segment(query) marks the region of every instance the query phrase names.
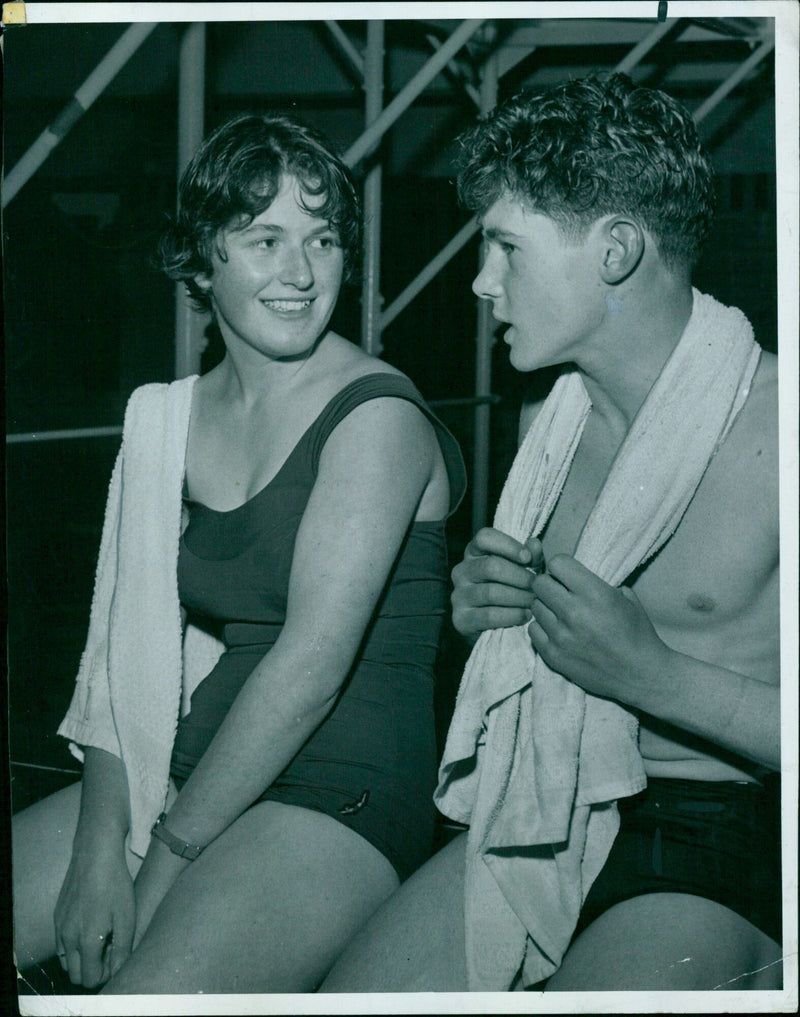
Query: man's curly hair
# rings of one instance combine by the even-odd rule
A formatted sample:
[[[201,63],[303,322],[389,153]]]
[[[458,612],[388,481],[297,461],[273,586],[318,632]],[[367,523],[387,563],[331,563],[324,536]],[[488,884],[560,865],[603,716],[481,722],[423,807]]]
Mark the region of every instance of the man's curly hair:
[[[327,222],[338,232],[344,255],[345,278],[356,275],[360,240],[360,203],[349,169],[343,164],[324,135],[289,115],[242,113],[222,124],[202,142],[180,180],[178,213],[161,238],[158,249],[160,266],[169,278],[184,282],[197,309],[211,311],[211,296],[195,283],[196,275],[211,275],[214,250],[225,259],[224,245],[220,241],[220,230],[244,227],[269,207],[279,191],[282,175],[296,176],[305,195],[324,197],[321,206],[308,209]]]
[[[636,218],[653,236],[664,262],[671,267],[694,264],[711,227],[715,199],[713,170],[700,144],[692,117],[679,103],[661,91],[635,86],[628,76],[617,72],[606,78],[594,75],[531,94],[519,93],[460,136],[458,192],[463,205],[481,215],[504,193],[556,221],[565,235],[577,240],[585,235],[592,223],[606,214],[624,213]]]

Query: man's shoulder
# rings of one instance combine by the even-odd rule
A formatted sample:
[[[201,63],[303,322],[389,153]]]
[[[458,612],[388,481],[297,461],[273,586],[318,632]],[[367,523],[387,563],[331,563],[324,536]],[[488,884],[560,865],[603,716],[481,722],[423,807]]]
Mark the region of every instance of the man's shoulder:
[[[770,543],[778,539],[778,480],[779,476],[778,407],[778,383],[777,356],[765,353],[761,359],[751,385],[751,390],[728,435],[715,456],[700,486],[707,499],[716,503],[715,516],[719,522],[732,515],[738,520],[737,526],[747,528],[754,540],[758,534]]]
[[[758,457],[768,456],[763,465],[777,469],[778,429],[779,424],[778,401],[778,357],[772,353],[762,352],[747,399],[730,432],[729,440],[734,447],[746,448],[754,444],[758,446]]]

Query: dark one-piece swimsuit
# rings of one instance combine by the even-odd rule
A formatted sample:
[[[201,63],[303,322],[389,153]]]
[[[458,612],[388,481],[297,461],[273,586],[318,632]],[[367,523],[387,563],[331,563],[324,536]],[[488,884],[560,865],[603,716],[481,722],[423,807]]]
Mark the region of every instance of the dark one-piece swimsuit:
[[[335,708],[257,801],[280,801],[324,813],[355,830],[387,857],[403,880],[431,853],[435,812],[432,799],[436,773],[436,752],[433,710],[433,670],[441,627],[448,600],[448,571],[444,520],[412,523]],[[321,450],[332,431],[355,407],[373,398],[394,397],[414,402],[433,424],[446,462],[451,492],[450,515],[463,497],[466,479],[458,444],[406,378],[385,373],[375,373],[356,379],[334,396],[301,438],[276,476],[259,492],[234,511],[217,511],[185,498],[189,519],[180,542],[178,569],[179,596],[192,622],[220,636],[225,648],[215,667],[192,693],[189,712],[179,721],[170,771],[179,787],[196,766],[249,674],[277,640],[285,620],[288,587],[296,535],[316,478]]]

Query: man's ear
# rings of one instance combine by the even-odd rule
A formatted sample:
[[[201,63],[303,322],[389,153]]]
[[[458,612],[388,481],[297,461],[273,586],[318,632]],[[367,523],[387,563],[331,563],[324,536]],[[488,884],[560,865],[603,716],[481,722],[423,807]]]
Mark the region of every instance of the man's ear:
[[[602,254],[603,258],[600,271],[603,281],[610,285],[620,284],[633,273],[641,261],[645,248],[645,236],[641,226],[634,219],[621,215],[608,217],[603,225],[601,234],[603,243]]]
[[[209,292],[212,284],[211,278],[204,273],[200,273],[195,276],[193,281],[199,289],[205,292]]]

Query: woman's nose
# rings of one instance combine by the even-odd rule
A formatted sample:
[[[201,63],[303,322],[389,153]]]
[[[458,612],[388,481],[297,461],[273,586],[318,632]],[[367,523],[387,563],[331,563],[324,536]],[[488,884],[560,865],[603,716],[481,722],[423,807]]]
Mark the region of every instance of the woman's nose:
[[[287,250],[286,255],[281,266],[280,276],[281,282],[292,285],[299,289],[308,289],[313,283],[313,271],[305,248],[298,246]]]

